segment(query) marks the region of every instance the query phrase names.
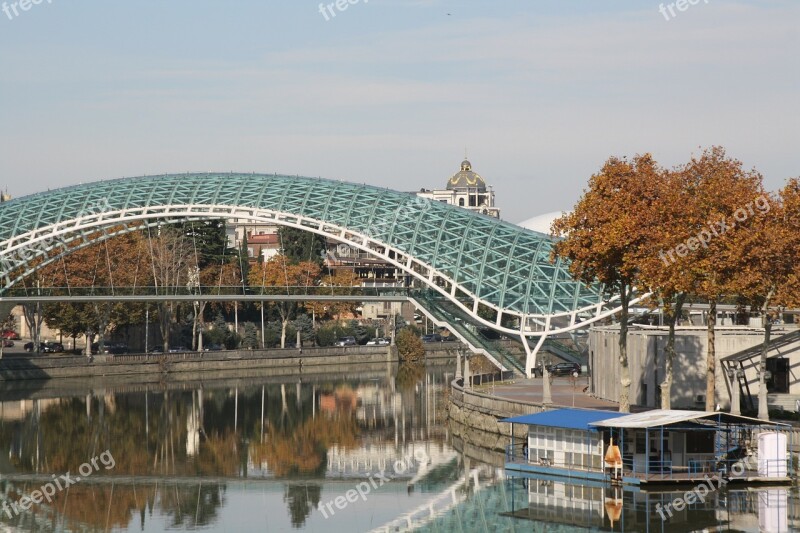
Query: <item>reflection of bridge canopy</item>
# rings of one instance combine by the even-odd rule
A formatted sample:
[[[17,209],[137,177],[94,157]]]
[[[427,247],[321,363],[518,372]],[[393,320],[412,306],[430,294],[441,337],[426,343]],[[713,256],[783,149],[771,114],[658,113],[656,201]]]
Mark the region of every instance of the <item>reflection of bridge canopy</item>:
[[[320,179],[272,175],[230,174],[186,174],[130,178],[84,184],[22,197],[0,204],[0,276],[5,282],[0,294],[5,296],[29,274],[74,249],[95,243],[114,235],[175,221],[232,218],[251,223],[271,223],[309,230],[373,254],[405,272],[420,286],[461,309],[473,320],[502,332],[526,337],[566,330],[613,313],[604,302],[601,288],[573,281],[563,261],[549,262],[553,241],[547,236],[467,210],[403,193],[369,186]],[[493,310],[489,319],[478,316],[479,304]]]

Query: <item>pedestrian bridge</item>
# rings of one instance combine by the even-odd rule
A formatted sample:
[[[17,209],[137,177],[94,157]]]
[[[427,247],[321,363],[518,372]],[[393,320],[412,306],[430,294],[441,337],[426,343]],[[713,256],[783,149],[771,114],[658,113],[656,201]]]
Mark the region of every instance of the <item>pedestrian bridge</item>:
[[[235,218],[244,223],[270,223],[307,230],[372,254],[404,272],[419,295],[414,301],[425,307],[440,307],[439,320],[466,320],[521,339],[527,351],[526,371],[533,367],[535,354],[547,336],[567,332],[617,312],[616,299],[606,300],[601,285],[587,286],[572,279],[563,260],[550,261],[552,238],[493,218],[408,193],[333,180],[284,175],[195,173],[127,178],[83,184],[22,197],[0,204],[0,296],[6,303],[32,294],[24,280],[38,269],[75,250],[124,233],[180,221]]]

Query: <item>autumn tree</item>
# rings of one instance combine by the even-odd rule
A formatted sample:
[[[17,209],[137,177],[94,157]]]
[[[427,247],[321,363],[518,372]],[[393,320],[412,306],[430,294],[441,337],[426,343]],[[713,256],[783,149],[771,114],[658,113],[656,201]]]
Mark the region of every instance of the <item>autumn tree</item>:
[[[620,314],[619,358],[621,390],[619,398],[620,412],[629,412],[631,379],[627,351],[627,336],[630,304],[640,280],[638,260],[652,235],[647,215],[656,203],[658,187],[652,185],[663,178],[663,172],[648,153],[631,159],[611,157],[599,172],[591,177],[588,188],[572,211],[554,222],[552,229],[555,235],[564,238],[553,246],[552,261],[568,260],[570,272],[576,280],[589,284],[600,282],[607,297],[619,296]]]
[[[249,285],[264,295],[276,295],[297,296],[306,294],[319,283],[320,267],[315,261],[304,261],[294,264],[286,256],[279,254],[262,263],[256,263],[249,271]],[[276,302],[275,306],[281,319],[281,348],[285,348],[287,328],[294,317],[298,307],[298,300],[288,300]]]
[[[136,231],[108,238],[100,231],[91,237],[99,241],[94,245],[72,251],[59,260],[49,264],[41,270],[41,281],[46,281],[49,285],[68,292],[73,290],[96,289],[113,295],[120,291],[124,293],[137,286],[146,286],[150,283],[151,273],[144,238],[140,232]],[[105,339],[115,328],[136,322],[141,318],[142,306],[128,303],[124,304],[111,299],[103,302],[60,304],[48,304],[42,313],[49,325],[66,333],[74,339],[78,336],[77,328],[81,327],[86,338],[86,355],[91,355],[91,345],[96,335],[102,351]],[[112,234],[116,229],[106,230]]]
[[[319,292],[321,294],[341,296],[351,296],[356,294],[355,287],[361,286],[361,281],[357,274],[352,270],[348,269],[336,269],[333,273],[322,277]],[[315,316],[324,316],[329,315],[338,319],[342,314],[354,314],[359,302],[353,300],[348,301],[309,302],[305,306],[312,311]]]
[[[688,258],[683,264],[685,274],[690,280],[692,293],[708,301],[706,372],[706,410],[713,411],[716,404],[716,373],[717,361],[715,343],[717,304],[721,297],[735,293],[737,287],[734,281],[740,270],[747,267],[747,257],[741,255],[742,239],[747,240],[747,232],[743,231],[760,215],[756,203],[764,194],[761,175],[754,171],[745,171],[740,161],[728,157],[722,147],[713,147],[703,151],[699,157],[694,157],[681,169],[691,193],[691,214],[686,217],[683,241],[672,250],[664,251],[669,261],[676,257]]]
[[[422,361],[425,357],[425,348],[419,336],[410,328],[403,328],[397,333],[395,342],[397,347],[399,356],[401,361],[408,363]]]
[[[181,230],[170,226],[160,227],[157,235],[148,235],[155,291],[160,295],[167,297],[192,286],[190,278],[190,269],[196,265],[193,260],[193,249]],[[159,301],[159,322],[163,343],[163,349],[165,353],[169,351],[171,326],[177,311],[178,303],[174,300],[165,299]]]
[[[642,248],[636,259],[642,287],[654,293],[654,300],[658,302],[665,317],[668,328],[668,335],[664,353],[664,378],[661,385],[661,409],[671,409],[671,395],[673,379],[673,367],[675,356],[675,338],[677,322],[681,316],[684,303],[693,289],[693,280],[687,268],[687,263],[692,260],[687,256],[678,256],[674,254],[672,260],[666,253],[681,244],[686,237],[686,227],[696,225],[690,222],[697,214],[693,206],[694,190],[686,172],[679,170],[663,172],[661,179],[650,184],[655,190],[655,202],[652,209],[641,215],[649,220],[645,223],[648,228],[652,228],[649,239]]]
[[[800,254],[800,232],[791,222],[794,215],[800,213],[800,193],[797,180],[791,180],[775,199],[763,196],[756,201],[761,212],[748,227],[740,228],[741,236],[737,241],[739,245],[737,252],[747,259],[733,279],[733,287],[739,295],[744,296],[751,305],[758,310],[764,322],[764,335],[760,357],[759,368],[758,417],[763,420],[769,420],[766,383],[765,379],[767,358],[773,323],[783,307],[800,305],[800,301],[791,281],[796,277],[797,258]],[[739,386],[735,381],[731,386]]]

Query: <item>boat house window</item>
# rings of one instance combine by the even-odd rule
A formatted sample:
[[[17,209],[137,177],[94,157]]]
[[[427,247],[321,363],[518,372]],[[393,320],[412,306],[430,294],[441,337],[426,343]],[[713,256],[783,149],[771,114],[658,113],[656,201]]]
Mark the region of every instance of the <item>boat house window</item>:
[[[712,431],[691,431],[686,433],[686,453],[714,453],[714,439],[715,433]]]

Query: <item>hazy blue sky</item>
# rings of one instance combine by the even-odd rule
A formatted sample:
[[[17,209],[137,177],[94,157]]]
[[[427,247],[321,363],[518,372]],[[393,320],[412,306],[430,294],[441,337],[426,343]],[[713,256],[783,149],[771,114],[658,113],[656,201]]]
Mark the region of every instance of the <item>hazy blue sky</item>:
[[[700,146],[722,144],[735,156],[764,173],[771,189],[800,173],[800,31],[799,0],[701,1],[668,21],[659,11],[659,2],[647,0],[492,0],[362,0],[326,22],[314,0],[45,1],[11,19],[0,11],[0,184],[15,196],[74,183],[121,176],[201,170],[274,172],[328,177],[410,190],[442,186],[458,168],[466,146],[474,167],[495,189],[504,218],[515,222],[537,214],[572,207],[589,177],[608,156],[650,151],[667,167],[684,162]]]

